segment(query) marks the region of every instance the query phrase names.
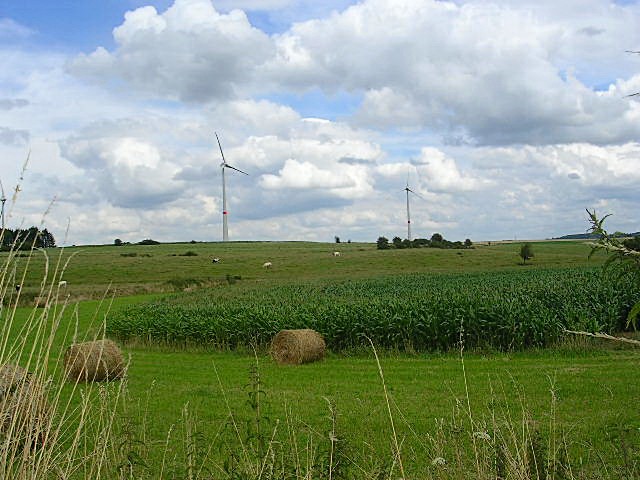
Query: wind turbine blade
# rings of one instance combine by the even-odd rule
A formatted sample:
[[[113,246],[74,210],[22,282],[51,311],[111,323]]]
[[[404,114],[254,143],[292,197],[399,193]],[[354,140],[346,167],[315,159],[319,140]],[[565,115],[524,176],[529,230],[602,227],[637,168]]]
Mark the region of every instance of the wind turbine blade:
[[[639,54],[640,54],[640,51],[625,50],[626,53]]]
[[[624,96],[627,97],[631,97],[640,95],[640,92],[638,92],[636,93],[631,94]]]
[[[216,131],[215,133],[214,131],[217,140],[223,161],[223,165],[226,165],[226,162],[219,138]]]
[[[0,181],[1,197],[1,199],[5,199],[5,193],[3,185],[1,179]]]
[[[421,195],[407,187],[406,189],[409,193],[410,192],[416,196],[424,200],[426,199]]]
[[[237,171],[246,175],[250,175],[249,174],[241,170],[230,165],[225,163],[224,166],[224,167],[229,168],[233,170]]]

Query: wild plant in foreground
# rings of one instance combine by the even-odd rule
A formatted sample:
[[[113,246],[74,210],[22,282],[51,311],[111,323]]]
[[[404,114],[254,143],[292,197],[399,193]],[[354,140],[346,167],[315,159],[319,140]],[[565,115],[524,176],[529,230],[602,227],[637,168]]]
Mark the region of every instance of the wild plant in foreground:
[[[59,356],[61,348],[72,341],[71,323],[62,323],[71,316],[64,295],[59,286],[66,264],[62,264],[60,255],[55,262],[51,262],[46,252],[31,248],[30,257],[37,254],[45,256],[45,270],[39,289],[40,304],[30,309],[18,308],[22,289],[13,286],[24,284],[26,268],[21,277],[16,276],[15,259],[18,245],[2,256],[4,261],[0,271],[0,434],[0,478],[22,480],[54,478],[62,479],[83,478],[101,478],[106,465],[111,459],[110,443],[120,397],[124,389],[124,383],[97,386],[92,384],[82,385],[66,382]]]
[[[604,222],[610,215],[610,214],[598,219],[595,210],[592,212],[587,209],[590,225],[591,223],[590,231],[599,237],[598,241],[591,243],[592,249],[590,256],[597,251],[604,250],[609,256],[604,266],[605,270],[610,267],[615,267],[618,271],[618,278],[628,276],[634,279],[636,288],[640,287],[640,252],[627,247],[616,235],[612,235],[607,232],[604,227]],[[640,301],[635,303],[628,313],[627,320],[627,328],[631,325],[637,330],[637,320],[640,315]]]

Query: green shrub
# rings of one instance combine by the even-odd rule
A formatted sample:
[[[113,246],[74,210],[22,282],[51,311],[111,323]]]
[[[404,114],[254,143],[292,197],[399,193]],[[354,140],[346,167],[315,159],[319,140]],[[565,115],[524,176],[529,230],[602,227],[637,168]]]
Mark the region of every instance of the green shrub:
[[[191,278],[174,278],[166,281],[166,283],[175,289],[182,290],[189,287],[200,286],[205,282],[201,279]]]
[[[157,245],[161,242],[150,239],[145,239],[137,243],[139,245]]]
[[[627,248],[631,250],[638,251],[640,251],[640,236],[636,236],[631,238],[630,238],[623,241],[623,245]]]
[[[376,243],[377,249],[389,249],[390,247],[389,242],[387,238],[383,236],[382,236],[377,239]]]
[[[533,249],[531,244],[529,243],[523,243],[520,248],[519,255],[523,262],[523,264],[526,264],[526,261],[534,257]]]

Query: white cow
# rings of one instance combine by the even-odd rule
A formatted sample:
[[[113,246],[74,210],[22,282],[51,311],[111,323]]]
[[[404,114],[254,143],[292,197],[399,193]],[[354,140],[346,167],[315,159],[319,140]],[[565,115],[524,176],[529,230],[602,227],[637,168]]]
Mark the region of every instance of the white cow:
[[[332,253],[333,257],[339,257],[341,256],[341,252],[337,251],[335,251]]]
[[[220,258],[216,257],[212,259],[212,263],[215,264],[220,262]]]
[[[67,285],[67,281],[66,280],[63,280],[59,281],[58,287],[61,288],[66,288]]]
[[[272,262],[266,262],[263,264],[263,268],[268,269],[272,268]]]

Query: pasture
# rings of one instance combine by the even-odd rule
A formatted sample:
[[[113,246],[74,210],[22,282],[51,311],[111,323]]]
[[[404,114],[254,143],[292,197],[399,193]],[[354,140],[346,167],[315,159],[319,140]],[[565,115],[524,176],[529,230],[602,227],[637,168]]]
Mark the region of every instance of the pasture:
[[[416,249],[380,251],[372,243],[352,243],[330,244],[303,242],[231,242],[227,243],[180,243],[152,245],[94,246],[69,247],[47,250],[48,269],[44,253],[37,251],[30,255],[21,253],[12,261],[11,280],[24,286],[22,296],[25,301],[37,296],[44,276],[62,278],[69,283],[66,293],[73,300],[102,298],[106,294],[121,296],[149,293],[166,293],[201,287],[214,287],[228,283],[227,278],[241,277],[243,284],[267,282],[271,284],[367,278],[416,273],[462,273],[601,265],[604,257],[600,254],[588,261],[589,246],[582,242],[537,242],[534,247],[535,257],[531,265],[524,267],[519,264],[519,244],[495,243],[490,246],[482,245],[466,250]],[[262,266],[265,261],[272,261],[273,267],[267,271]],[[343,254],[334,258],[331,253],[337,250]],[[220,258],[220,263],[213,265],[212,258]],[[0,253],[0,260],[7,257],[8,253]]]
[[[255,354],[247,341],[225,346],[209,342],[146,342],[138,338],[124,345],[130,364],[126,382],[62,387],[60,403],[82,404],[82,398],[103,398],[92,414],[114,410],[113,425],[101,441],[87,434],[81,451],[91,451],[93,443],[107,442],[102,478],[523,478],[635,478],[639,477],[640,427],[637,412],[640,359],[637,348],[580,338],[557,339],[540,348],[500,351],[487,344],[464,347],[449,344],[430,352],[400,348],[404,343],[379,345],[380,365],[366,343],[329,353],[325,361],[301,366],[277,366],[266,354],[263,341]],[[61,356],[71,340],[100,335],[103,322],[126,321],[127,313],[164,304],[184,308],[218,304],[225,308],[271,298],[263,309],[276,317],[310,303],[345,309],[347,317],[375,302],[376,296],[394,304],[407,297],[413,308],[427,308],[414,302],[456,278],[488,289],[473,299],[485,297],[494,285],[531,278],[548,282],[536,299],[547,297],[549,304],[570,304],[570,310],[590,301],[578,316],[602,315],[604,298],[576,290],[599,285],[602,256],[586,260],[590,248],[579,242],[536,242],[532,265],[518,265],[517,245],[501,244],[460,251],[427,249],[378,251],[370,244],[316,244],[280,243],[183,244],[65,249],[59,264],[70,263],[56,275],[57,254],[49,252],[52,295],[60,300],[47,310],[18,306],[13,327],[4,336],[27,345],[37,337],[38,329],[21,330],[34,311],[40,326],[58,324],[52,339],[48,366],[55,383],[61,381]],[[41,252],[17,259],[13,282],[31,262],[24,280],[25,292],[36,291],[45,269]],[[90,462],[78,461],[70,478],[95,478]],[[455,290],[448,290],[439,290],[438,303],[443,303]],[[63,288],[56,287],[60,274],[69,283]],[[519,313],[516,320],[525,326],[530,318]],[[74,426],[80,420],[72,414],[65,421]],[[60,444],[72,443],[73,428]],[[261,268],[265,260],[274,263],[271,270]],[[219,265],[210,263],[213,256],[221,258]],[[86,432],[98,431],[89,421]],[[4,301],[12,306],[13,292]],[[76,300],[105,297],[103,301]],[[427,287],[415,288],[416,279]],[[488,306],[499,299],[486,298]],[[296,290],[298,296],[281,295]],[[198,255],[181,256],[190,250]],[[23,349],[23,360],[31,354]]]

